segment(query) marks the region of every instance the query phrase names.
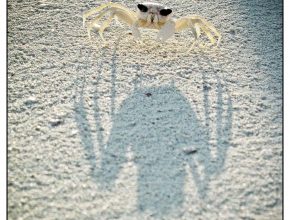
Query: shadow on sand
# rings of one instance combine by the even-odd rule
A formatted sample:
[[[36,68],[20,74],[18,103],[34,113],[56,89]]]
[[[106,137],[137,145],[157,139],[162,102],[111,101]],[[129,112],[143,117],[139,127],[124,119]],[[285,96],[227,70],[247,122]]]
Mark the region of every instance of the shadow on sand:
[[[180,90],[173,85],[163,85],[152,87],[136,87],[133,91],[122,103],[115,114],[111,115],[112,128],[109,133],[108,141],[104,141],[102,130],[100,110],[98,98],[98,82],[95,86],[96,90],[94,96],[94,117],[97,130],[97,142],[95,144],[87,117],[88,113],[85,107],[83,90],[78,94],[79,98],[75,103],[75,116],[84,149],[91,166],[91,174],[95,181],[103,185],[106,189],[110,189],[116,180],[123,165],[129,161],[126,155],[129,148],[133,155],[132,159],[138,170],[137,202],[139,210],[153,212],[160,216],[166,215],[180,207],[184,201],[184,188],[186,172],[185,166],[189,165],[200,199],[206,198],[210,180],[222,171],[227,152],[230,146],[232,119],[232,104],[231,99],[225,91],[217,74],[213,74],[216,78],[217,85],[215,90],[217,101],[215,109],[216,131],[212,131],[208,125],[210,120],[210,110],[209,93],[205,75],[203,75],[203,109],[205,123],[199,120],[195,110]],[[116,68],[115,63],[116,56],[113,56],[111,78],[113,95],[111,105],[114,110]],[[215,147],[210,142],[210,132],[215,132],[216,142]],[[100,147],[101,157],[96,159],[95,146]],[[216,156],[211,153],[211,148],[215,148]],[[192,149],[184,152],[185,148]],[[209,67],[214,71],[214,66]],[[99,70],[102,71],[102,65]]]

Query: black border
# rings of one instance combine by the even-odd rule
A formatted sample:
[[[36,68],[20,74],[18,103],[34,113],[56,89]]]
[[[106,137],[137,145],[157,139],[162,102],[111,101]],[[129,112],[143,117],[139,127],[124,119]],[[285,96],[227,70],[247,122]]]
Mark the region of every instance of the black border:
[[[6,219],[8,220],[8,0],[6,0]]]

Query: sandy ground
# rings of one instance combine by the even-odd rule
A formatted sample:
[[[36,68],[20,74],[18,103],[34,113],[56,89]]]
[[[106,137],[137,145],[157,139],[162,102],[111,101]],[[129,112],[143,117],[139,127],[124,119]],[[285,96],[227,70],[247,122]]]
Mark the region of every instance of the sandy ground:
[[[199,14],[213,23],[222,34],[223,38],[220,47],[215,49],[201,49],[196,47],[188,54],[184,53],[194,40],[191,31],[185,31],[161,45],[155,41],[156,31],[142,30],[143,43],[136,43],[126,26],[115,21],[105,34],[110,46],[102,49],[98,34],[93,31],[91,43],[82,24],[82,12],[105,2],[87,1],[36,1],[8,0],[8,39],[9,43],[8,82],[8,209],[9,219],[107,219],[199,219],[203,220],[246,219],[276,220],[282,218],[282,10],[282,0],[258,0],[176,1],[166,0],[161,2],[170,6],[177,17],[192,14]],[[136,7],[136,1],[118,1],[132,9]]]

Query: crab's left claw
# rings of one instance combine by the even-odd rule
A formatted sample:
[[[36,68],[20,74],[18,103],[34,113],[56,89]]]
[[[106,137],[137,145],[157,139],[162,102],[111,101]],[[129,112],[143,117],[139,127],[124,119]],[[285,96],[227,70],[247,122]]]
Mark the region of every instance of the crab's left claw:
[[[174,35],[175,31],[175,23],[172,19],[171,21],[169,21],[162,27],[158,33],[157,38],[158,42],[159,41],[165,42],[168,39]]]

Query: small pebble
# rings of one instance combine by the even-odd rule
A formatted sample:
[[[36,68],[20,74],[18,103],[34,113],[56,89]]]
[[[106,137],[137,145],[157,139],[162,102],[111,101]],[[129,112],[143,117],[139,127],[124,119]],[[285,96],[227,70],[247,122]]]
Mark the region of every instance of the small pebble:
[[[265,100],[268,98],[265,96],[264,96],[260,99]]]
[[[38,102],[36,98],[34,97],[30,97],[28,99],[27,97],[27,101],[26,99],[24,103],[26,105],[32,105],[37,103]]]
[[[78,130],[72,130],[70,134],[72,136],[76,136],[74,135],[78,134]]]
[[[193,154],[197,152],[197,150],[193,148],[185,148],[184,147],[183,152],[188,155],[190,154]]]
[[[230,32],[230,34],[235,35],[236,33],[237,32],[233,29],[231,29]]]
[[[49,122],[52,127],[55,127],[61,125],[63,122],[63,120],[59,119],[51,119],[50,122]]]
[[[206,85],[204,85],[203,88],[204,91],[208,91],[212,88],[210,86]]]

